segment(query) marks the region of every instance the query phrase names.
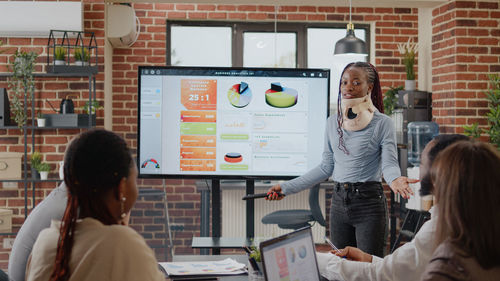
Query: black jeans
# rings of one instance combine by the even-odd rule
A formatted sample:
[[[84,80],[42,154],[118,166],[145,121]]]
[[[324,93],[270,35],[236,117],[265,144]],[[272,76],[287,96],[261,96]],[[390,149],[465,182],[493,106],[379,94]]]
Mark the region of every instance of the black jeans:
[[[335,182],[332,197],[332,204],[330,214],[330,234],[332,242],[339,248],[350,246],[356,247],[369,254],[383,257],[388,230],[388,219],[386,198],[383,192],[383,188],[380,182],[352,183],[339,183]]]

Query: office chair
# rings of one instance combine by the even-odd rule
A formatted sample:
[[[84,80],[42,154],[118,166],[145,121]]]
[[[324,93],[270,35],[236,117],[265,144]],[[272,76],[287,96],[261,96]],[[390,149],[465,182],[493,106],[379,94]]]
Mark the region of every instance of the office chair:
[[[407,213],[404,220],[399,233],[394,243],[391,248],[391,253],[395,251],[400,245],[402,238],[405,237],[408,239],[404,241],[411,241],[422,226],[426,221],[430,219],[430,213],[426,211],[407,209]]]
[[[0,268],[0,281],[9,281],[8,275],[2,270]]]
[[[266,215],[262,218],[261,222],[265,224],[277,224],[279,228],[286,229],[297,229],[311,225],[310,222],[318,222],[321,226],[326,226],[326,222],[321,211],[319,203],[319,197],[320,183],[310,189],[309,200],[310,210],[300,209],[286,210],[282,210],[276,211]]]

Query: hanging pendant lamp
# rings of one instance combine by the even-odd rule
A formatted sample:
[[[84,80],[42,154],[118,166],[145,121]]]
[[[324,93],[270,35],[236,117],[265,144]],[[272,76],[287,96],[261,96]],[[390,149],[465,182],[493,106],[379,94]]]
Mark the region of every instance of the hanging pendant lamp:
[[[351,19],[352,15],[351,11],[352,9],[352,0],[350,0],[349,3],[350,4],[349,11],[349,22],[347,26],[347,32],[346,37],[336,42],[334,51],[334,55],[357,54],[362,54],[367,55],[367,51],[366,44],[363,40],[360,39],[355,36],[354,28],[354,24],[353,24]]]

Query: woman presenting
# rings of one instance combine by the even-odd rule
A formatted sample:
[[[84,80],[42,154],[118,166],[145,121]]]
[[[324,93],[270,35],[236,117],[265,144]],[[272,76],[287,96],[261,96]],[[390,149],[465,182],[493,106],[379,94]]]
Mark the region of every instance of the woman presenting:
[[[414,194],[408,184],[419,181],[401,176],[397,155],[394,126],[391,119],[383,113],[382,95],[378,73],[371,64],[364,62],[349,63],[343,70],[339,88],[337,116],[328,117],[325,136],[325,145],[321,164],[300,177],[271,187],[268,192],[268,200],[280,200],[286,195],[298,192],[325,180],[333,175],[334,185],[330,215],[330,238],[337,247],[355,246],[370,254],[383,256],[388,227],[387,220],[387,206],[381,182],[382,174],[392,190],[406,198]]]

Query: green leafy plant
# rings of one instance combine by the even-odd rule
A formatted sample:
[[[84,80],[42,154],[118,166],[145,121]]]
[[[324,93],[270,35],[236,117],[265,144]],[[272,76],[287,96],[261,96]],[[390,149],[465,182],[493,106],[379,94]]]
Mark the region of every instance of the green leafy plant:
[[[465,131],[464,134],[475,138],[479,138],[482,134],[486,134],[490,137],[490,142],[496,146],[500,151],[500,76],[497,74],[489,75],[489,80],[491,87],[486,93],[486,98],[488,101],[488,106],[489,112],[486,114],[487,118],[488,128],[479,128],[478,122],[468,126],[467,125],[463,127]]]
[[[384,93],[383,103],[384,107],[384,113],[391,116],[395,108],[398,103],[398,92],[399,90],[403,90],[404,89],[403,85],[398,87],[390,87],[390,89]]]
[[[40,172],[49,172],[51,169],[50,164],[46,163],[40,163],[37,169]]]
[[[403,59],[403,63],[405,67],[406,75],[406,79],[409,80],[415,80],[415,74],[414,70],[415,58],[418,51],[418,43],[411,42],[411,37],[406,43],[402,43],[398,44],[398,50],[401,55],[402,55]]]
[[[35,83],[33,74],[35,66],[35,61],[38,56],[35,52],[15,51],[10,67],[13,74],[9,80],[9,87],[13,93],[11,104],[11,110],[14,116],[14,119],[20,128],[26,125],[27,119],[27,110],[24,103],[25,97],[26,95],[26,101],[31,101],[32,99],[35,88]]]
[[[90,54],[88,50],[89,49],[83,48],[76,48],[74,51],[74,57],[75,61],[77,61],[88,62],[90,59]]]
[[[31,162],[31,167],[36,170],[39,171],[39,167],[41,163],[42,159],[42,157],[40,153],[39,152],[35,152],[31,155],[30,164]]]
[[[251,247],[250,245],[251,252],[249,256],[255,259],[256,262],[260,262],[262,261],[261,258],[261,254],[259,248],[253,245]]]
[[[102,108],[102,107],[97,100],[92,100],[92,104],[91,102],[92,108],[91,113],[94,114],[95,114],[96,110]],[[89,114],[89,101],[86,101],[84,105],[80,108],[87,114]]]
[[[67,52],[65,47],[59,46],[57,46],[54,51],[54,59],[56,60],[60,60],[65,61]]]

